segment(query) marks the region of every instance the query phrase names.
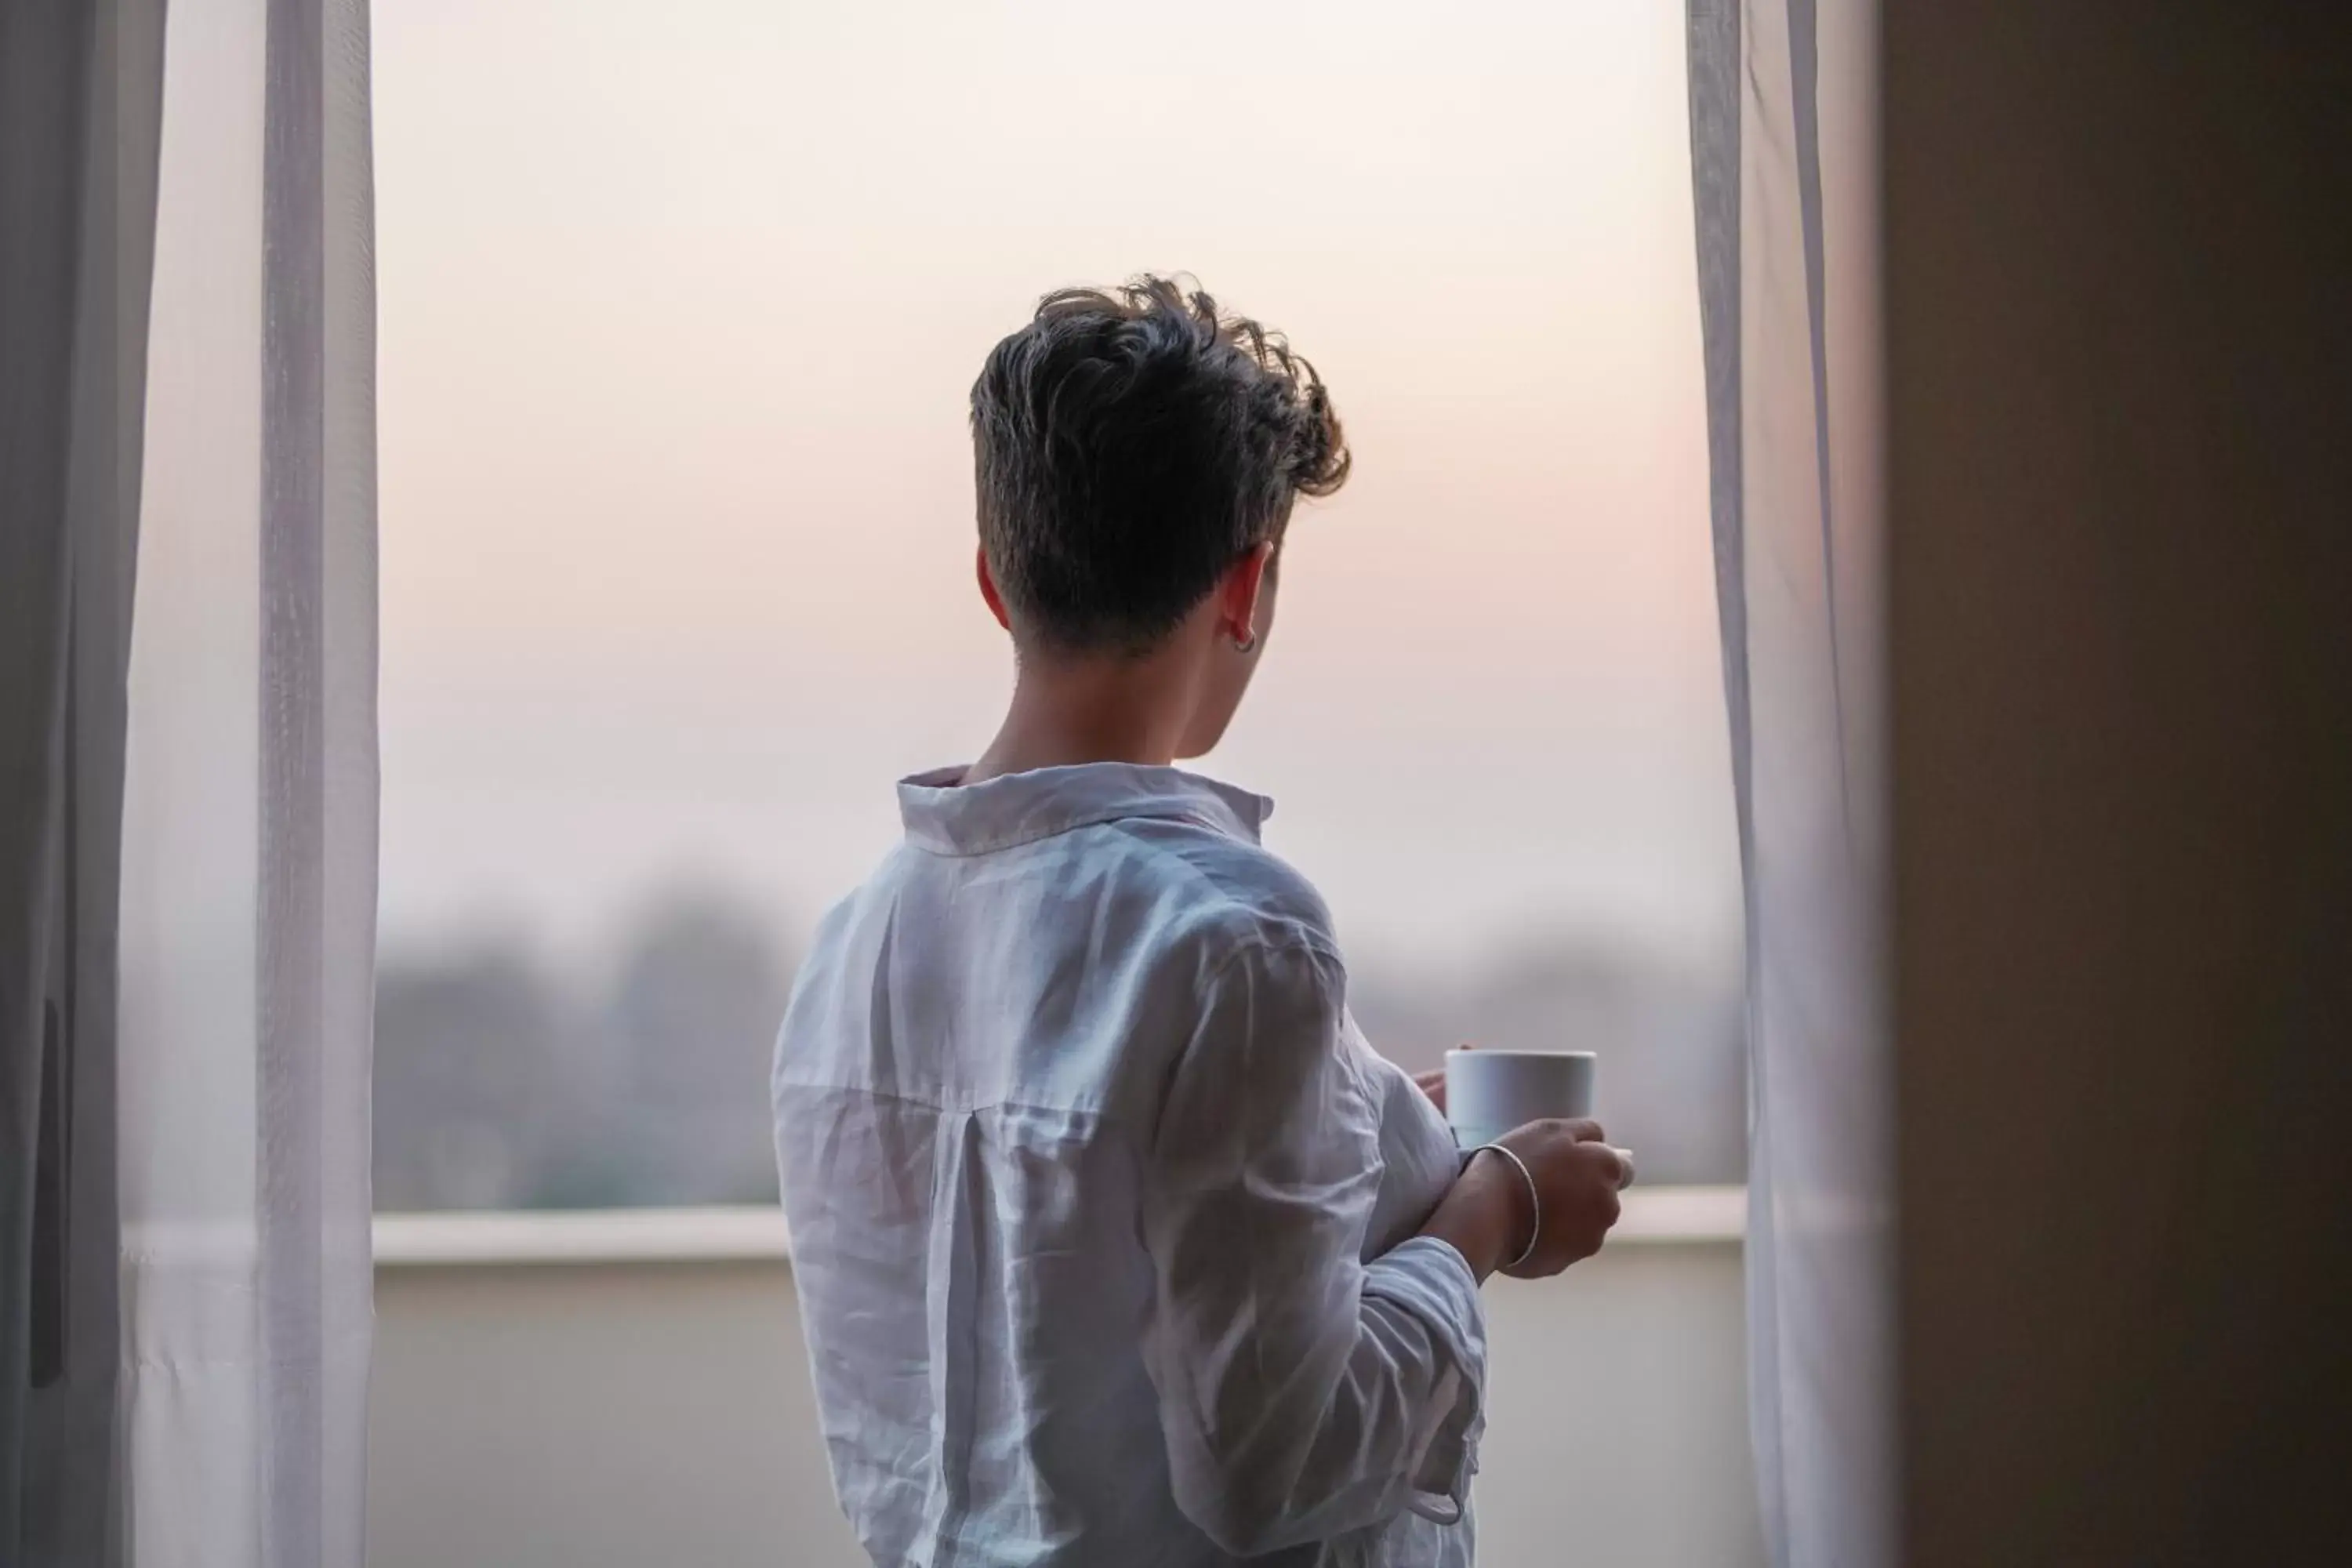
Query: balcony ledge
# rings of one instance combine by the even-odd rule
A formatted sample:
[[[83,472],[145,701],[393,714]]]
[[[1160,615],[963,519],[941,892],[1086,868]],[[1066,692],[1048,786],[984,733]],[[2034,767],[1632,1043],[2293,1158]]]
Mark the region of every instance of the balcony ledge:
[[[607,1210],[489,1211],[377,1215],[373,1220],[374,1260],[378,1269],[549,1265],[593,1266],[744,1262],[789,1263],[791,1248],[784,1215],[774,1206],[751,1205]],[[1738,1245],[1744,1235],[1746,1191],[1740,1186],[1680,1186],[1630,1190],[1624,1196],[1622,1218],[1610,1238],[1612,1247]]]

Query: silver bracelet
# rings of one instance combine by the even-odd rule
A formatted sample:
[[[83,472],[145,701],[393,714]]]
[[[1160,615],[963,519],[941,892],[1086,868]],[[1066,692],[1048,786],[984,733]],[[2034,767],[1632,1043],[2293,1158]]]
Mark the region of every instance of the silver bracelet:
[[[1529,1239],[1519,1256],[1502,1267],[1507,1273],[1525,1265],[1535,1254],[1542,1234],[1542,1218],[1539,1192],[1530,1171],[1522,1159],[1512,1151],[1498,1143],[1486,1143],[1471,1151],[1471,1155],[1490,1151],[1502,1155],[1517,1170],[1528,1188],[1531,1207],[1531,1228]]]

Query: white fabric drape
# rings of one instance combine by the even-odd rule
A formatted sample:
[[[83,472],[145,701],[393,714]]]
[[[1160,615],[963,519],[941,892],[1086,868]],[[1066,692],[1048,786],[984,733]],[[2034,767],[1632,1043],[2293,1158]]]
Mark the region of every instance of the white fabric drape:
[[[173,0],[165,39],[122,845],[118,1154],[122,1237],[119,1428],[129,1560],[143,1568],[187,1563],[355,1568],[362,1557],[363,1409],[371,1340],[369,1056],[375,868],[373,319],[366,7],[362,0]]]
[[[1711,501],[1748,921],[1750,1144],[1748,1270],[1752,1430],[1768,1546],[1779,1568],[1874,1568],[1893,1558],[1891,1223],[1882,890],[1883,848],[1873,7],[1857,0],[1690,0],[1688,17],[1695,195],[1712,454]]]

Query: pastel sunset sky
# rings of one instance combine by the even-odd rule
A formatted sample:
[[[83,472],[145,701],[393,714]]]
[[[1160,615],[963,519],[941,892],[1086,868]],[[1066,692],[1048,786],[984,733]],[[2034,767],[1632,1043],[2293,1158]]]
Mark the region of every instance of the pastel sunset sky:
[[[894,777],[974,753],[991,734],[1011,674],[1008,647],[975,595],[966,391],[984,353],[1050,287],[1179,268],[1286,334],[1323,369],[1357,451],[1356,478],[1294,523],[1280,623],[1255,695],[1208,770],[1277,798],[1268,839],[1322,885],[1349,942],[1465,960],[1539,928],[1621,930],[1671,946],[1716,950],[1737,927],[1737,889],[1711,574],[1679,7],[1634,0],[1461,6],[1335,0],[1145,6],[682,0],[384,0],[376,8],[385,934],[395,944],[487,924],[587,941],[634,901],[679,878],[714,879],[803,925],[895,838]]]

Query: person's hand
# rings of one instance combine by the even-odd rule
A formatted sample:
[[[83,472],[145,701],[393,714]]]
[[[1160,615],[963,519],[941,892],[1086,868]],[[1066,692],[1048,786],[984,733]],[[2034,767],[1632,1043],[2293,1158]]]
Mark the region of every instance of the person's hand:
[[[1520,1127],[1498,1141],[1526,1165],[1540,1202],[1541,1228],[1532,1254],[1522,1266],[1503,1270],[1517,1279],[1550,1277],[1598,1251],[1621,1214],[1620,1192],[1634,1176],[1630,1153],[1607,1145],[1601,1124],[1588,1120],[1546,1120]],[[1524,1221],[1517,1233],[1523,1247],[1527,1234]],[[1523,1204],[1526,1183],[1519,1182]]]
[[[1528,1123],[1498,1141],[1527,1166],[1526,1177],[1502,1154],[1487,1151],[1471,1159],[1421,1232],[1444,1240],[1459,1250],[1480,1279],[1499,1269],[1523,1279],[1545,1278],[1597,1251],[1620,1214],[1619,1190],[1633,1178],[1630,1154],[1607,1145],[1599,1123],[1581,1120],[1550,1120]],[[1526,1250],[1540,1208],[1541,1229],[1524,1265],[1505,1268]]]

